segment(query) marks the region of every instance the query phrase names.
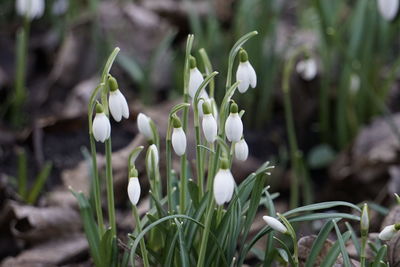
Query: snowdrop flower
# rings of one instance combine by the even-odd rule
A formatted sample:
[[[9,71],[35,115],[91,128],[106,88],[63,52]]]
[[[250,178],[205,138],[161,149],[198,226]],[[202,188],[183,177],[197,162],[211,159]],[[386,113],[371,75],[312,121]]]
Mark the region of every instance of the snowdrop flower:
[[[223,205],[224,203],[228,203],[231,199],[234,191],[235,183],[234,179],[231,172],[228,168],[229,164],[227,160],[228,159],[222,159],[221,166],[220,170],[217,173],[214,179],[213,187],[214,197],[217,204],[218,205]]]
[[[140,197],[141,191],[140,182],[139,184],[138,174],[137,170],[133,167],[131,171],[129,176],[130,176],[128,185],[127,190],[128,195],[129,199],[132,204],[133,205],[137,205],[138,202]]]
[[[387,226],[379,233],[379,239],[383,240],[384,241],[388,241],[393,238],[396,233],[400,230],[400,223],[396,224],[395,224]]]
[[[297,63],[296,68],[297,73],[301,76],[304,80],[309,81],[313,80],[316,77],[317,73],[317,65],[316,61],[312,58],[307,59],[303,60],[302,60]]]
[[[45,9],[45,1],[43,0],[17,0],[16,3],[16,9],[18,14],[22,16],[26,16],[27,18],[31,20],[36,18],[40,18],[43,14]]]
[[[388,21],[393,21],[396,16],[398,12],[399,6],[399,0],[377,0],[377,3],[379,12],[384,19]]]
[[[100,103],[96,103],[96,113],[95,117],[93,121],[92,129],[93,135],[96,141],[99,141],[104,143],[104,141],[110,137],[111,129],[110,121],[104,112],[103,107]]]
[[[189,84],[189,94],[191,97],[193,99],[197,90],[200,86],[204,79],[200,71],[198,70],[196,60],[195,58],[191,56],[189,61],[190,65]]]
[[[120,120],[121,122],[122,117],[127,118],[125,119],[129,118],[129,110],[127,102],[125,98],[118,88],[118,84],[115,78],[110,76],[109,81],[110,89],[109,102],[109,109],[111,114],[115,121],[119,122]]]
[[[283,233],[286,233],[288,231],[287,229],[280,221],[273,217],[269,216],[263,216],[263,219],[270,227],[276,231]]]
[[[248,56],[247,52],[243,49],[240,49],[239,55],[240,61],[236,74],[236,80],[240,82],[238,86],[238,89],[240,93],[245,93],[248,89],[250,85],[253,88],[255,88],[257,83],[257,79],[255,71],[251,64],[250,64],[248,60]]]
[[[230,142],[239,142],[243,134],[243,124],[241,119],[238,113],[238,107],[236,103],[232,103],[230,109],[230,114],[227,119],[225,124],[225,128],[226,136]]]
[[[152,140],[153,138],[153,133],[151,128],[150,121],[151,120],[149,117],[142,113],[139,113],[138,117],[137,118],[137,124],[139,132],[145,136],[148,140]]]
[[[171,139],[172,143],[172,146],[175,152],[178,156],[182,156],[185,153],[186,149],[186,137],[185,133],[182,128],[181,123],[181,122],[176,114],[175,113],[172,119],[173,123],[173,130]]]
[[[146,162],[147,168],[151,170],[157,168],[159,163],[159,158],[157,146],[154,144],[153,144],[149,146],[146,157]],[[155,164],[153,167],[153,159]]]
[[[235,155],[236,159],[240,160],[241,161],[245,161],[247,160],[249,151],[248,146],[243,137],[239,142],[235,143]]]
[[[211,111],[210,103],[204,102],[202,106],[203,108],[204,114],[202,122],[202,125],[203,133],[207,141],[207,142],[212,143],[216,140],[217,134],[217,123]]]

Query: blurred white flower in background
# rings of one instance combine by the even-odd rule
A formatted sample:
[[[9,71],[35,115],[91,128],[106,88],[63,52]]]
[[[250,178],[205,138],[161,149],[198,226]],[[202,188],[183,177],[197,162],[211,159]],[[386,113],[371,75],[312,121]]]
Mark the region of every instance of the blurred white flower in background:
[[[16,3],[16,7],[17,13],[21,16],[27,17],[27,18],[31,20],[43,16],[45,8],[45,4],[44,0],[17,0]]]
[[[399,8],[399,0],[377,0],[378,9],[381,15],[384,19],[388,21],[392,21],[396,16],[398,12]]]
[[[309,81],[313,80],[316,76],[318,71],[317,63],[314,58],[309,58],[307,59],[301,60],[297,63],[296,68],[297,73],[301,76],[303,80]]]
[[[53,2],[52,11],[53,15],[62,15],[66,13],[68,9],[69,5],[69,0],[55,0],[57,1]]]

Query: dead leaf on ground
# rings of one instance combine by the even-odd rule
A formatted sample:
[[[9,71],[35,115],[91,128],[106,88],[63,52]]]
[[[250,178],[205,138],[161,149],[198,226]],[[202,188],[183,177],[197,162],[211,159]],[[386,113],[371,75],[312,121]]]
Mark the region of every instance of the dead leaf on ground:
[[[83,234],[79,234],[75,235],[72,235],[43,243],[40,244],[24,251],[14,258],[7,258],[2,262],[1,266],[6,267],[47,267],[64,265],[83,258],[87,255],[88,249],[88,244],[86,238]]]
[[[11,230],[15,237],[19,239],[31,242],[40,242],[44,240],[50,239],[64,235],[69,235],[80,230],[81,228],[81,222],[79,214],[76,210],[70,208],[56,207],[37,207],[25,205],[21,205],[15,202],[11,201],[9,203],[9,207],[13,217],[10,223]]]

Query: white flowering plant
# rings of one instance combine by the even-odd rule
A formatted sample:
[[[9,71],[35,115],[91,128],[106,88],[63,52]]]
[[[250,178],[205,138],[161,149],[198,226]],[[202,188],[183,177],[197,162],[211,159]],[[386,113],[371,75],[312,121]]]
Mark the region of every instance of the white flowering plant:
[[[366,205],[362,212],[359,206],[341,201],[326,202],[298,207],[283,213],[276,213],[274,201],[280,194],[268,192],[267,179],[273,169],[269,162],[265,163],[239,183],[231,169],[235,158],[239,161],[247,161],[249,149],[244,138],[246,134],[241,119],[244,113],[233,99],[243,79],[247,79],[241,93],[245,93],[249,86],[256,87],[256,75],[249,64],[247,54],[242,46],[258,32],[250,32],[239,39],[230,51],[226,81],[225,95],[219,106],[215,101],[213,91],[206,92],[207,87],[218,73],[214,71],[204,48],[199,51],[205,67],[205,75],[198,70],[196,60],[192,55],[193,35],[188,36],[184,71],[183,102],[173,107],[168,116],[168,126],[165,141],[165,170],[160,169],[161,155],[161,144],[157,127],[151,118],[140,113],[137,120],[139,132],[150,142],[145,156],[146,175],[150,185],[149,195],[151,200],[149,210],[141,217],[137,208],[141,195],[146,194],[141,189],[141,181],[145,176],[136,169],[135,162],[145,148],[141,146],[134,149],[128,157],[128,178],[127,197],[130,201],[135,224],[127,242],[118,239],[113,186],[110,116],[118,121],[129,116],[128,104],[115,78],[110,75],[110,69],[120,49],[115,49],[106,63],[99,86],[93,91],[88,107],[88,118],[92,160],[93,201],[89,201],[82,193],[73,191],[78,200],[93,262],[97,266],[243,266],[250,254],[255,254],[259,263],[268,266],[277,261],[283,261],[293,266],[300,266],[296,228],[299,222],[324,221],[325,225],[320,229],[305,266],[313,266],[329,233],[335,229],[337,240],[324,259],[322,266],[332,266],[341,253],[346,266],[350,266],[349,256],[344,245],[350,237],[360,248],[356,233],[347,222],[348,231],[342,234],[337,226],[340,221],[361,221],[362,237],[368,232],[369,220]],[[101,189],[96,153],[95,141],[104,143],[106,158],[106,180],[108,220],[103,217]],[[187,132],[189,125],[189,109],[193,110],[196,155],[194,168],[189,164],[187,140]],[[258,215],[266,224],[252,234],[251,228]],[[238,81],[232,82],[233,66],[239,53]],[[180,171],[175,171],[172,166],[173,150],[180,163]],[[323,211],[335,208],[347,209],[353,211],[348,213]],[[365,258],[365,237],[359,253],[360,259]],[[261,251],[254,246],[263,241],[265,249]]]

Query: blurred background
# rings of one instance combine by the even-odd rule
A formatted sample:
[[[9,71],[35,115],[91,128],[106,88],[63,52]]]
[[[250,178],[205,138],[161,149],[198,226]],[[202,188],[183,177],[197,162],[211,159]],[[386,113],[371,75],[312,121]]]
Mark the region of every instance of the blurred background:
[[[67,188],[70,184],[77,190],[88,189],[88,168],[85,162],[89,145],[87,121],[87,105],[91,92],[97,85],[107,56],[117,45],[121,51],[111,71],[130,105],[130,119],[112,126],[114,161],[116,165],[117,201],[121,216],[120,227],[129,229],[129,223],[123,221],[127,200],[124,194],[127,182],[126,157],[132,147],[146,143],[137,136],[136,117],[139,112],[147,113],[160,126],[161,138],[165,137],[166,115],[171,106],[182,100],[185,39],[190,32],[195,35],[193,55],[199,58],[199,49],[206,49],[214,69],[220,73],[215,81],[216,102],[220,103],[224,94],[229,50],[238,38],[250,31],[257,30],[259,34],[246,43],[245,47],[258,78],[257,87],[234,97],[244,111],[245,139],[249,145],[250,156],[245,164],[236,164],[234,172],[239,181],[267,159],[277,166],[269,182],[274,190],[282,193],[278,201],[283,210],[295,204],[290,186],[293,176],[299,181],[298,203],[333,200],[344,200],[356,203],[368,200],[379,214],[384,215],[389,211],[384,206],[392,202],[393,193],[400,192],[400,117],[399,113],[400,87],[400,23],[397,15],[398,5],[378,0],[305,0],[301,1],[279,0],[90,0],[81,1],[45,0],[43,8],[31,16],[18,12],[15,0],[0,0],[0,211],[0,261],[7,256],[16,256],[44,237],[33,221],[20,219],[32,216],[57,217],[51,207],[72,207],[76,205]],[[55,260],[56,264],[71,262],[71,254]],[[79,257],[73,259],[78,262],[86,258],[78,253]],[[206,72],[199,59],[199,70]],[[105,149],[99,145],[100,154]]]

